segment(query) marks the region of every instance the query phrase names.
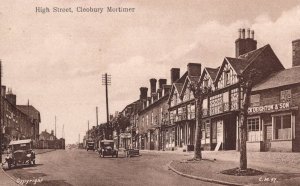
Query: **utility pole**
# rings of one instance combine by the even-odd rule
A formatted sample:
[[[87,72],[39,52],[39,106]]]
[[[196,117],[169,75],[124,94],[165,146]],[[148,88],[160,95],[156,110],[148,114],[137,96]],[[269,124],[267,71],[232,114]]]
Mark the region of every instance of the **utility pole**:
[[[98,107],[96,107],[96,126],[98,126]]]
[[[106,105],[107,121],[107,131],[105,137],[105,139],[109,139],[111,135],[109,134],[108,133],[109,127],[110,129],[109,118],[109,114],[108,99],[108,85],[111,85],[111,75],[108,75],[106,72],[103,76],[102,74],[102,85],[105,85],[106,95]]]
[[[56,148],[56,140],[57,142],[56,137],[56,115],[55,117],[55,139],[54,137],[55,143],[55,150]]]
[[[88,122],[88,131],[87,134],[88,132],[87,140],[89,140],[89,119]]]
[[[1,90],[0,103],[0,118],[1,116],[0,121],[0,163],[2,163],[2,147],[3,141],[2,137],[3,133],[2,128],[3,130],[3,122],[2,107],[2,62],[0,59],[0,86]]]

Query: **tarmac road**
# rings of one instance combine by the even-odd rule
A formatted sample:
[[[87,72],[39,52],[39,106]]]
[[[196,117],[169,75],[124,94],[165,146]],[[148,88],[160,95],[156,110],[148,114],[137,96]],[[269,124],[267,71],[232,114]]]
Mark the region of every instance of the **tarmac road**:
[[[42,179],[42,183],[38,183],[35,185],[47,185],[51,186],[72,185],[76,186],[111,185],[139,185],[173,185],[183,186],[196,185],[217,185],[211,183],[203,182],[183,177],[176,174],[169,170],[166,165],[171,160],[184,158],[184,155],[173,154],[143,153],[141,157],[123,158],[122,157],[116,158],[107,157],[105,158],[100,158],[96,152],[76,149],[69,150],[58,150],[38,155],[36,160],[37,165],[33,167],[29,167],[27,166],[6,171],[10,175],[21,180],[27,180]],[[34,185],[32,182],[26,185]]]

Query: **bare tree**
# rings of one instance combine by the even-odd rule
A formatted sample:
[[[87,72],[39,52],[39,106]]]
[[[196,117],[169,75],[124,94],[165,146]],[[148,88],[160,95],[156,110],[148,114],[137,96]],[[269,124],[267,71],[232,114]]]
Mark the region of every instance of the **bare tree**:
[[[253,69],[248,73],[243,74],[245,75],[240,75],[239,78],[240,85],[243,92],[243,97],[240,112],[240,140],[240,170],[247,170],[247,151],[246,147],[247,137],[247,125],[248,109],[250,105],[250,100],[252,88],[254,84],[260,77],[261,73],[255,69]]]
[[[205,95],[208,91],[207,87],[203,89],[200,84],[201,83],[196,82],[192,82],[190,85],[190,90],[192,91],[195,98],[196,104],[196,127],[195,142],[194,155],[193,159],[196,160],[202,160],[201,144],[202,134],[202,130],[201,132],[202,126],[202,117],[203,113],[202,109],[203,105],[203,100]]]

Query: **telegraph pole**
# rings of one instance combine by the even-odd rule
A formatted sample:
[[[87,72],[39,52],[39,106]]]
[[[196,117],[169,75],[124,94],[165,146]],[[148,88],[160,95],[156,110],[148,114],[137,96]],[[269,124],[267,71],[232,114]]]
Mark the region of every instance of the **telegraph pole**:
[[[2,163],[2,147],[3,141],[2,137],[3,133],[2,128],[3,130],[3,123],[4,119],[3,121],[2,108],[2,62],[0,59],[0,88],[1,92],[0,99],[0,118],[1,116],[0,121],[0,163]]]
[[[57,138],[56,135],[56,115],[55,117],[55,150],[56,148],[57,139],[56,138]]]
[[[98,107],[96,107],[96,126],[98,126]]]
[[[111,138],[110,137],[110,134],[108,134],[108,129],[110,128],[109,119],[109,114],[108,99],[108,85],[111,85],[111,75],[108,75],[106,72],[103,76],[102,74],[102,85],[105,85],[106,93],[106,105],[107,121],[107,131],[105,137],[107,139]]]
[[[88,122],[88,131],[87,134],[88,132],[87,140],[89,140],[89,119]]]

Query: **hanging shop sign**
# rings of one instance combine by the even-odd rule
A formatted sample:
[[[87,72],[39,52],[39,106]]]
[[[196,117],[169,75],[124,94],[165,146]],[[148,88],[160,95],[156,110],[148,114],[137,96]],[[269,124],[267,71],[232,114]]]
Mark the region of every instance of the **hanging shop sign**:
[[[259,113],[263,112],[274,111],[286,109],[290,108],[290,103],[288,102],[284,102],[286,103],[282,103],[267,105],[262,106],[250,107],[248,109],[248,113]]]

